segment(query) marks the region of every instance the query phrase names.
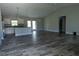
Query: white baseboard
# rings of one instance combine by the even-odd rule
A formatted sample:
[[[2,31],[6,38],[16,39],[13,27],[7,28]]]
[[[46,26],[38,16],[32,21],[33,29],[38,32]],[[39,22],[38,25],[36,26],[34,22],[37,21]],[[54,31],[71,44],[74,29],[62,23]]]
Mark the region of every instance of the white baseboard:
[[[45,31],[55,32],[59,32],[60,31],[54,30],[50,30],[46,29]],[[73,35],[73,31],[72,33],[70,32],[66,32],[66,34],[70,34]],[[79,35],[79,33],[76,34]]]
[[[37,31],[40,31],[45,29],[37,29]]]
[[[70,34],[73,35],[73,31],[72,33],[70,32],[66,32],[66,34]],[[79,33],[76,34],[79,35]]]
[[[55,32],[59,32],[60,31],[54,30],[50,30],[46,29],[45,31]]]
[[[68,32],[65,33],[68,34],[72,34],[74,33]]]

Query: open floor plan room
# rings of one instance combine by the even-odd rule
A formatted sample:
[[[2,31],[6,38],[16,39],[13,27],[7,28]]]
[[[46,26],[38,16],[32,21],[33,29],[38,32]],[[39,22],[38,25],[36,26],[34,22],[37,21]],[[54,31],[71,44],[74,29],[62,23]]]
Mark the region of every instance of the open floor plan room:
[[[79,15],[78,17],[79,13],[79,4],[77,3],[3,3],[1,4],[0,2],[0,56],[79,56]]]

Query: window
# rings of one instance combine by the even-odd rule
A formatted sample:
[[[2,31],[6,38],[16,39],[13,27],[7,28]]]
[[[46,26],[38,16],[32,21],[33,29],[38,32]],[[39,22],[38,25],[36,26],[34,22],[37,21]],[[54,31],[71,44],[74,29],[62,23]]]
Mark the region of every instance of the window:
[[[11,25],[14,26],[18,26],[18,21],[16,20],[11,20]]]
[[[31,21],[27,21],[27,27],[31,27]]]

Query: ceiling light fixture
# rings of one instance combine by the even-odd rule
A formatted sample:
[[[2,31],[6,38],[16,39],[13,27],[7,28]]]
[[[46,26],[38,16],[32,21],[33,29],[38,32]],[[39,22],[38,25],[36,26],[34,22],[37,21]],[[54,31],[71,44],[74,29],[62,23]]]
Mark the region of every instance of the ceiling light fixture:
[[[16,15],[16,19],[18,19],[19,15],[19,9],[20,8],[16,7],[17,10]]]

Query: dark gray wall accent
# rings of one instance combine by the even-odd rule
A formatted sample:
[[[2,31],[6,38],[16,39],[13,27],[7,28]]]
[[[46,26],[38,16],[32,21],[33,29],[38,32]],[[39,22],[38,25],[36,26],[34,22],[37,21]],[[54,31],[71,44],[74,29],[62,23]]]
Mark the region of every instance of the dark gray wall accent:
[[[0,11],[0,45],[1,45],[3,37],[3,33],[2,26],[2,21],[1,10]]]

